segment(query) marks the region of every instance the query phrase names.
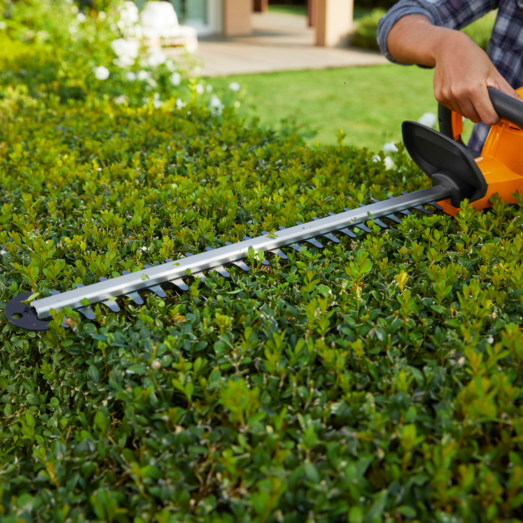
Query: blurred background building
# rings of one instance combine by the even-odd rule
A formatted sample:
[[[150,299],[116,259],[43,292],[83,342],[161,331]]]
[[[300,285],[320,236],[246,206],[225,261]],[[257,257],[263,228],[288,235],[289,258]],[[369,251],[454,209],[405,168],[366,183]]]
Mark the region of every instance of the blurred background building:
[[[195,28],[199,37],[212,35],[235,36],[245,36],[252,33],[252,13],[265,13],[270,0],[168,0],[173,5],[181,24]],[[278,4],[302,6],[306,9],[308,16],[308,25],[316,29],[316,45],[332,47],[345,44],[353,24],[353,0],[279,0]]]

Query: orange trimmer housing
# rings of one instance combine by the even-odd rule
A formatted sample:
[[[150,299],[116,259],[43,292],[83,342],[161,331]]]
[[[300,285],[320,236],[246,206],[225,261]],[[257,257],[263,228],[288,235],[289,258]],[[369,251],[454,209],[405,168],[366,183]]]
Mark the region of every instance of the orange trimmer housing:
[[[469,204],[479,210],[493,206],[490,200],[496,194],[509,203],[515,203],[517,199],[513,196],[517,191],[523,195],[523,130],[512,121],[501,118],[500,122],[496,125],[492,126],[481,152],[474,160],[481,171],[488,186],[485,196]],[[440,130],[452,139],[461,143],[461,135],[463,131],[462,116],[455,112],[451,113],[446,129],[442,130],[442,112],[440,108]],[[459,208],[454,207],[449,199],[438,202],[445,212],[453,216],[459,212]],[[516,91],[523,97],[523,86]],[[523,104],[514,100],[517,104]]]

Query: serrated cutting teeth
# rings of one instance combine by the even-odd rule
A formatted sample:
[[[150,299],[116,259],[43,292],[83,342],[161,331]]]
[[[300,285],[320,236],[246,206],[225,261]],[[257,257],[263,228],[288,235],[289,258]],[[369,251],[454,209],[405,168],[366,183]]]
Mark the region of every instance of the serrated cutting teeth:
[[[236,266],[246,272],[250,272],[250,268],[240,259],[241,260],[232,261],[231,264]],[[225,242],[225,245],[234,245],[230,242]]]
[[[293,243],[295,244],[288,245],[297,251],[298,252],[300,252],[300,248],[298,244],[297,243]],[[280,226],[279,225],[279,230],[282,231],[287,229],[286,227]],[[305,240],[309,243],[311,243],[311,240]]]
[[[281,249],[278,248],[267,251],[273,254],[274,254],[284,260],[288,259],[287,255],[281,250]],[[244,241],[247,241],[251,239],[249,236],[244,236]],[[269,265],[269,262],[265,259],[263,263],[265,265]],[[262,231],[262,235],[268,235],[269,233],[265,231]]]
[[[222,276],[226,278],[230,278],[230,275],[226,269],[222,266],[217,266],[219,267],[214,267],[213,270],[214,270],[220,274]],[[210,252],[214,250],[214,249],[210,247],[206,247],[205,251]]]
[[[340,232],[352,238],[357,238],[357,235],[347,227],[340,229],[336,232]],[[328,214],[329,216],[333,216],[336,214],[332,212],[329,212]]]
[[[322,235],[322,237],[326,238],[335,243],[340,243],[340,240],[331,233],[326,234]],[[321,218],[315,217],[311,218],[315,221],[319,220]]]
[[[120,311],[120,307],[118,305],[115,300],[107,300],[100,302],[100,303],[110,309],[112,312],[117,313]],[[101,282],[108,281],[108,279],[104,277],[100,277],[99,280]]]
[[[406,216],[413,216],[413,215],[409,210],[405,209],[403,210],[397,211]],[[388,195],[388,199],[393,199],[394,197],[390,195]]]
[[[401,224],[402,221],[400,217],[399,219],[395,214],[389,214],[385,216],[384,217],[393,221],[396,223]],[[373,197],[371,197],[371,200],[375,203],[377,203],[381,201]]]
[[[328,217],[314,219],[307,223],[300,223],[290,228],[280,227],[276,234],[265,232],[253,239],[246,237],[236,245],[226,241],[224,246],[214,248],[210,247],[195,255],[188,252],[177,260],[167,259],[160,265],[144,265],[143,269],[135,272],[123,271],[122,275],[111,279],[101,278],[99,282],[88,285],[77,284],[75,289],[62,293],[55,291],[49,296],[32,301],[28,306],[25,301],[32,294],[23,292],[7,303],[4,313],[9,321],[15,325],[28,330],[48,330],[52,310],[63,311],[69,307],[77,311],[90,320],[96,320],[91,305],[102,304],[114,312],[121,310],[115,300],[126,296],[138,306],[145,304],[140,294],[145,291],[151,291],[162,299],[168,297],[163,287],[169,282],[181,291],[189,290],[185,280],[187,274],[204,280],[204,272],[213,270],[225,278],[232,277],[225,267],[235,266],[248,273],[251,269],[244,261],[252,253],[272,253],[283,259],[288,259],[282,248],[292,248],[300,253],[300,243],[306,242],[319,249],[324,248],[317,238],[325,238],[339,244],[336,231],[354,238],[359,238],[353,229],[358,228],[367,233],[373,232],[364,223],[370,219],[383,228],[387,226],[379,219],[385,217],[400,222],[395,213],[410,215],[409,209],[424,209],[423,205],[440,206],[435,202],[447,199],[451,191],[442,186],[429,188],[405,196],[401,196],[343,212],[338,214],[330,213]],[[269,261],[263,260],[264,265],[268,265]]]
[[[91,307],[87,305],[88,306],[83,306],[76,309],[79,312],[83,315],[88,319],[91,320],[95,320],[95,317],[94,312]],[[76,286],[77,288],[81,288],[85,287],[85,285],[77,282]]]
[[[148,287],[148,290],[155,293],[158,297],[162,298],[166,298],[168,296],[167,295],[160,285],[154,285],[156,286]],[[144,267],[146,269],[153,267],[151,265],[145,264]]]
[[[138,292],[132,292],[130,293],[126,293],[125,296],[126,296],[132,300],[136,305],[143,305],[144,303],[143,299],[141,297]],[[127,275],[131,274],[129,271],[125,270],[126,271],[122,271],[122,275]]]
[[[168,281],[173,284],[175,287],[181,291],[185,292],[189,289],[183,279],[179,278],[178,278],[173,279]],[[175,261],[169,258],[168,258],[164,260],[164,263],[176,263]]]
[[[316,240],[314,239],[308,239],[307,242],[313,246],[319,249],[323,249],[323,245]],[[301,222],[296,222],[296,225],[303,225],[303,223]],[[280,227],[280,230],[284,230],[285,229],[284,227]]]
[[[374,223],[380,227],[384,229],[387,229],[388,227],[386,224],[379,219],[377,218],[373,218]],[[359,206],[360,208],[365,207],[366,207],[366,205],[360,203]],[[346,208],[345,210],[347,210]]]
[[[425,214],[429,215],[432,213],[426,209],[422,206],[414,206],[413,208]],[[406,192],[402,192],[402,194],[409,194]]]
[[[206,278],[205,274],[202,272],[198,272],[191,275],[194,277],[200,278],[201,281],[204,282]],[[193,253],[187,252],[185,257],[184,256],[180,257],[180,260],[185,259],[183,258],[189,257],[193,257],[194,255]]]
[[[290,247],[297,251],[298,252],[300,252],[300,248],[298,244],[294,243],[289,245],[285,247]],[[262,235],[266,236],[270,233],[266,231],[262,231]],[[281,252],[283,252],[279,249],[275,250],[271,250],[270,252],[276,253],[277,251]],[[283,227],[279,227],[279,230],[285,230],[285,228]],[[286,257],[282,259],[287,259],[287,256],[284,256]]]

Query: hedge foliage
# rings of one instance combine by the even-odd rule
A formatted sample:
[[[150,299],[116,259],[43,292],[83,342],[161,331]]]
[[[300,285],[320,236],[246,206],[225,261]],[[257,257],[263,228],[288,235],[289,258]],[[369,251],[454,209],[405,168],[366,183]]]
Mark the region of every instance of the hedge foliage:
[[[148,293],[143,308],[127,302],[118,315],[97,306],[95,323],[73,315],[73,329],[58,328],[59,318],[48,333],[31,333],[15,328],[0,314],[1,459],[0,508],[2,523],[23,521],[206,522],[462,522],[519,521],[523,519],[523,422],[521,401],[523,337],[520,327],[523,302],[523,223],[519,208],[497,201],[491,211],[477,213],[465,207],[456,219],[445,215],[411,216],[385,232],[369,222],[375,233],[354,239],[339,234],[339,245],[322,239],[323,251],[310,246],[284,260],[267,254],[268,267],[253,257],[249,275],[230,267],[230,281],[211,271],[203,283],[191,278],[189,292],[177,294],[172,288],[164,301]],[[221,116],[196,103],[177,110],[174,97],[158,108],[151,100],[142,106],[119,105],[108,99],[65,100],[44,90],[34,96],[26,85],[0,88],[0,308],[21,291],[67,290],[125,270],[135,270],[192,252],[334,212],[427,185],[427,181],[399,148],[392,170],[371,153],[342,145],[311,149],[293,135],[281,136],[240,120],[227,108]]]

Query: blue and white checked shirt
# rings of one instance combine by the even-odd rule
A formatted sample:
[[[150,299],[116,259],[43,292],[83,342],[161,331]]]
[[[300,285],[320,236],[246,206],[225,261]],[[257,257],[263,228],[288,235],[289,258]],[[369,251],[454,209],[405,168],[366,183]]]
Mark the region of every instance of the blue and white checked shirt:
[[[382,54],[391,61],[397,63],[388,52],[387,43],[387,38],[391,29],[398,20],[404,16],[416,14],[422,15],[429,19],[434,25],[458,30],[466,26],[494,9],[499,9],[492,35],[488,48],[488,55],[499,72],[515,90],[523,85],[523,0],[401,0],[380,20],[378,31],[378,41]],[[468,147],[475,150],[481,150],[490,128],[481,123],[475,125]]]

